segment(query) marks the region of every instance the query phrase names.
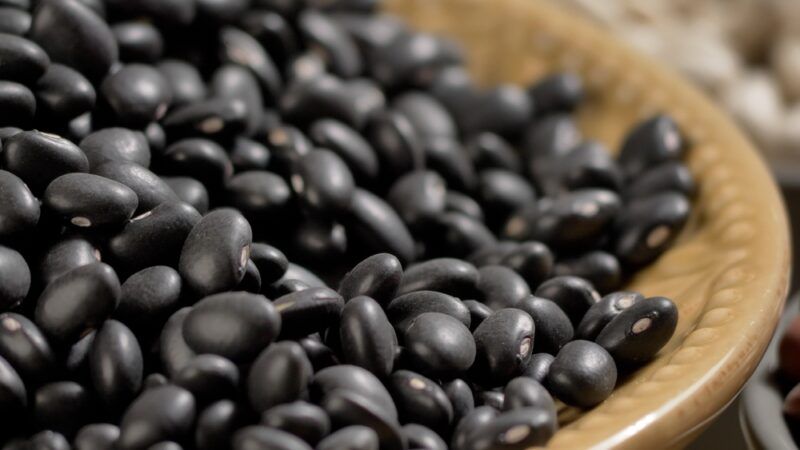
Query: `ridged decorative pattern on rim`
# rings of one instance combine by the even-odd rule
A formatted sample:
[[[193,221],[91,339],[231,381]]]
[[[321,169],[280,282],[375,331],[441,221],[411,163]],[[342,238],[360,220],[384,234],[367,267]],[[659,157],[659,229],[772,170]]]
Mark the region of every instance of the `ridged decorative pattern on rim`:
[[[407,19],[415,28],[450,35],[464,46],[474,77],[485,85],[507,82],[524,84],[554,70],[569,69],[581,74],[590,88],[590,100],[578,115],[584,134],[615,149],[632,123],[660,110],[674,116],[693,144],[687,161],[698,181],[699,190],[692,217],[673,248],[632,280],[629,287],[650,295],[667,295],[679,305],[680,319],[676,334],[655,360],[624,381],[607,401],[587,413],[569,409],[559,412],[563,427],[550,443],[550,448],[679,448],[697,434],[737,394],[758,363],[775,328],[786,294],[790,256],[787,220],[782,202],[772,179],[755,150],[730,121],[702,95],[664,67],[644,58],[604,33],[552,5],[535,0],[390,0],[386,9]]]

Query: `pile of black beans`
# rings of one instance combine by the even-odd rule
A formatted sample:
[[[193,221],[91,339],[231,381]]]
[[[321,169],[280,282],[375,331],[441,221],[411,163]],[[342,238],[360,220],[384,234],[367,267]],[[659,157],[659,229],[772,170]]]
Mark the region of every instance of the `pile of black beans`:
[[[4,449],[195,449],[280,450],[521,449],[545,444],[557,430],[557,403],[588,409],[610,396],[619,378],[654,357],[676,329],[677,310],[672,300],[619,290],[629,275],[658,258],[672,243],[690,215],[693,179],[681,160],[688,144],[670,117],[658,114],[632,127],[615,158],[600,143],[582,139],[572,114],[586,94],[579,77],[558,73],[527,86],[477,87],[464,68],[462,50],[450,40],[411,30],[395,18],[379,14],[379,0],[0,0],[0,438]]]

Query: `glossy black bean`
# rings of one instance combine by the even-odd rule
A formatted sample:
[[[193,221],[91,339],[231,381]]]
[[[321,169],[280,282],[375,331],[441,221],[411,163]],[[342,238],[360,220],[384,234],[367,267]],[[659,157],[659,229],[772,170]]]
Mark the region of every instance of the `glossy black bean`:
[[[520,208],[535,202],[535,191],[525,179],[513,172],[499,169],[487,169],[480,173],[477,189],[477,196],[488,219],[497,226],[502,225],[510,214]]]
[[[28,294],[31,284],[31,273],[28,265],[26,261],[20,253],[13,249],[2,246],[0,246],[0,311],[6,311],[17,305],[25,299]]]
[[[372,429],[368,427],[360,425],[351,425],[343,428],[329,435],[319,442],[317,446],[317,450],[340,450],[346,448],[352,450],[378,450],[379,446],[379,439],[377,433]]]
[[[273,303],[276,309],[280,314],[282,322],[282,338],[297,338],[306,336],[315,332],[321,331],[336,323],[341,315],[344,307],[344,299],[335,291],[326,287],[314,287],[288,294],[276,299]]]
[[[606,295],[599,301],[591,306],[582,319],[576,329],[576,338],[594,341],[607,324],[624,310],[646,298],[638,292],[628,291],[619,291]]]
[[[258,142],[242,137],[236,139],[230,154],[231,161],[236,172],[241,172],[249,170],[262,170],[268,167],[271,156],[270,152],[267,147]]]
[[[261,424],[271,428],[282,430],[300,438],[310,445],[314,446],[330,432],[330,420],[324,410],[318,406],[302,401],[294,402],[275,406],[264,412],[261,418]]]
[[[474,331],[486,318],[492,314],[493,310],[485,304],[475,300],[464,300],[463,303],[466,306],[470,313],[470,330]]]
[[[521,374],[529,363],[534,345],[534,322],[528,313],[518,309],[507,308],[496,311],[478,326],[473,333],[476,344],[477,353],[473,371],[484,383],[491,385],[500,385]]]
[[[61,216],[74,226],[82,228],[124,224],[132,217],[138,206],[138,199],[136,193],[122,183],[97,175],[81,173],[71,173],[58,177],[49,184],[43,195],[44,205],[50,210]]]
[[[50,430],[44,430],[32,435],[28,441],[30,448],[45,450],[69,450],[70,446],[68,441],[65,436],[60,433]]]
[[[12,173],[4,170],[0,170],[0,193],[5,201],[0,206],[0,236],[6,237],[32,229],[38,223],[40,216],[40,208],[38,200],[34,197],[27,185],[18,177]]]
[[[38,299],[35,312],[35,322],[47,336],[57,342],[70,344],[75,342],[88,331],[100,325],[116,308],[120,294],[120,284],[115,272],[110,266],[102,263],[94,263],[74,269],[55,280],[47,286]]]
[[[352,175],[347,165],[335,153],[325,150],[316,150],[300,158],[295,172],[291,178],[291,185],[295,192],[309,208],[316,212],[328,215],[340,214],[348,209],[352,200],[355,188],[355,183]]]
[[[334,429],[352,425],[363,425],[373,429],[378,436],[381,449],[394,450],[399,450],[407,448],[407,443],[399,424],[389,417],[369,399],[353,391],[345,390],[336,390],[326,395],[322,402],[322,406],[330,416]]]
[[[206,295],[227,290],[236,286],[243,278],[246,264],[249,258],[252,233],[249,223],[238,211],[228,208],[221,208],[207,214],[198,222],[187,236],[182,248],[179,265],[179,271],[189,287],[199,295]]]
[[[348,301],[342,311],[339,326],[339,332],[342,358],[344,362],[365,368],[380,378],[384,378],[391,374],[397,349],[397,337],[394,330],[385,313],[377,302],[368,296],[358,296]]]
[[[580,143],[581,135],[572,116],[564,114],[556,114],[531,123],[526,131],[522,144],[523,152],[529,167],[535,169],[537,160],[544,158],[563,156]],[[538,173],[534,170],[530,175],[534,176]]]
[[[185,365],[173,380],[176,385],[182,387],[192,393],[198,405],[207,405],[221,399],[234,398],[239,382],[239,370],[231,361],[218,355],[208,354],[203,354],[195,357]]]
[[[341,77],[349,78],[359,75],[362,70],[362,63],[361,56],[353,40],[338,24],[325,14],[311,9],[303,12],[298,18],[298,28],[308,45],[319,49],[323,54],[326,61],[332,72]]]
[[[172,106],[181,106],[203,100],[207,95],[206,86],[198,70],[192,65],[184,61],[175,59],[167,59],[159,62],[156,66],[166,81],[172,94]]]
[[[586,141],[573,149],[560,163],[562,168],[559,172],[563,185],[570,190],[594,187],[604,188],[620,192],[622,185],[623,177],[620,169],[606,147],[595,141]]]
[[[284,179],[273,173],[261,170],[254,170],[242,172],[234,176],[228,181],[226,188],[229,204],[235,207],[251,219],[262,220],[283,213],[293,199],[291,189]]]
[[[459,422],[454,430],[450,445],[455,450],[466,450],[474,438],[477,430],[489,423],[498,415],[499,411],[493,407],[487,406],[478,406],[469,413]]]
[[[482,132],[467,140],[465,145],[465,149],[477,170],[496,169],[504,170],[516,173],[520,172],[522,167],[522,163],[519,156],[507,141],[497,134],[489,132]]]
[[[516,85],[506,84],[501,84],[484,92],[475,99],[471,114],[462,115],[461,126],[463,131],[472,134],[483,131],[493,132],[503,136],[516,136],[522,133],[532,117],[535,106],[525,91]]]
[[[551,412],[554,422],[556,417],[556,409],[554,401],[544,386],[537,381],[527,376],[522,376],[511,380],[504,389],[505,399],[503,406],[503,410],[511,410],[534,407],[544,409]]]
[[[560,276],[568,275],[580,277],[585,279],[593,284],[599,293],[606,294],[618,288],[622,282],[623,275],[619,260],[613,255],[607,252],[598,250],[586,253],[576,257],[559,261],[555,266],[553,271],[555,275]]]
[[[62,2],[45,2],[36,9],[30,33],[32,40],[41,45],[53,61],[73,67],[92,80],[98,80],[106,74],[111,66],[118,58],[118,48],[113,34],[106,23],[94,12],[77,0],[69,0]]]
[[[106,128],[92,133],[80,142],[80,148],[88,159],[90,167],[93,171],[99,166],[107,161],[130,162],[135,163],[143,167],[149,167],[151,159],[151,150],[147,140],[143,133],[125,128]]]
[[[542,384],[548,375],[550,366],[556,357],[548,353],[536,353],[532,355],[530,363],[524,372],[524,376],[529,377]]]
[[[460,142],[453,138],[439,138],[426,141],[424,147],[426,161],[426,165],[440,174],[451,188],[465,192],[470,192],[474,190],[477,183],[477,177],[473,166],[469,158],[466,154]]]
[[[257,425],[253,425],[238,430],[233,436],[231,443],[231,450],[249,450],[262,449],[285,450],[311,450],[312,448],[297,436],[281,430],[264,426]]]
[[[109,107],[118,123],[129,126],[139,128],[143,127],[150,122],[160,120],[166,113],[170,105],[172,94],[165,78],[152,66],[141,64],[129,64],[105,78],[100,87],[100,92],[104,101]]]
[[[391,177],[396,177],[410,171],[423,168],[425,163],[425,151],[423,145],[412,124],[405,116],[394,112],[387,112],[376,117],[370,123],[366,131],[366,135],[376,152],[380,163],[381,171]]]
[[[210,98],[205,100],[190,103],[174,109],[168,113],[162,122],[165,130],[170,136],[181,137],[201,137],[214,140],[229,140],[245,130],[248,125],[248,113],[247,104],[240,98]]]
[[[396,180],[389,191],[387,199],[407,225],[414,229],[419,229],[423,227],[436,216],[444,211],[447,188],[445,181],[437,172],[419,170],[407,173]]]
[[[565,312],[554,302],[548,299],[530,295],[522,300],[517,307],[528,313],[534,320],[536,331],[536,341],[534,347],[534,351],[555,354],[567,343],[572,340],[575,333],[573,325]]]
[[[340,260],[345,255],[347,248],[347,241],[345,231],[341,224],[322,219],[306,221],[300,224],[294,229],[293,244],[293,256],[296,261],[316,265],[329,263]]]
[[[564,346],[550,365],[545,383],[552,394],[566,404],[585,408],[595,406],[607,398],[611,393],[616,383],[617,377],[617,369],[613,359],[607,351],[593,342],[581,340],[575,340]]]
[[[428,247],[428,251],[433,255],[449,255],[464,258],[482,248],[495,245],[498,241],[484,223],[464,214],[453,212],[447,212],[436,217],[430,231],[425,237],[425,241]]]
[[[475,406],[474,396],[472,390],[464,380],[457,378],[444,384],[443,388],[453,408],[453,419],[452,423],[453,427],[460,422],[460,420],[474,410]]]
[[[598,302],[601,298],[590,282],[584,279],[572,276],[559,276],[551,279],[541,284],[535,292],[535,296],[547,299],[555,302],[566,314],[575,328],[577,326],[591,306]]]
[[[119,305],[115,312],[115,317],[130,327],[138,330],[144,328],[151,328],[160,326],[166,318],[179,308],[181,299],[182,281],[177,271],[169,266],[150,266],[135,273],[125,280],[121,287],[121,293]]]
[[[15,82],[7,81],[0,81],[0,116],[0,121],[8,126],[29,127],[36,111],[36,99],[30,89],[23,85]]]
[[[32,407],[33,417],[39,429],[50,429],[71,437],[89,420],[94,413],[93,410],[92,393],[81,385],[71,381],[62,381],[43,385],[32,394]]]
[[[678,320],[678,308],[671,300],[664,297],[652,297],[634,303],[612,318],[594,340],[611,354],[618,366],[628,366],[641,364],[651,359],[671,338],[676,328]]]
[[[573,73],[566,72],[551,75],[537,81],[528,88],[528,93],[535,107],[537,117],[557,113],[571,112],[575,110],[583,100],[585,96],[585,90],[581,78]]]
[[[31,387],[38,383],[51,379],[56,371],[57,363],[53,352],[45,337],[36,325],[23,315],[11,312],[0,314],[0,354]]]
[[[81,73],[67,66],[59,64],[51,64],[45,73],[36,83],[34,91],[36,98],[36,113],[43,118],[58,121],[68,121],[88,112],[94,107],[96,99],[96,92],[90,81],[85,78]]]
[[[160,31],[153,25],[147,22],[141,21],[117,22],[111,28],[119,48],[119,57],[121,61],[128,63],[132,62],[153,63],[160,59],[163,53],[164,47],[164,41]]]
[[[480,222],[484,221],[484,214],[480,205],[471,197],[456,191],[448,191],[445,198],[445,211],[458,213],[469,217]]]
[[[635,268],[652,262],[660,256],[675,240],[678,234],[688,219],[691,212],[691,205],[686,197],[676,192],[665,192],[631,202],[620,215],[615,226],[615,241],[613,245],[615,255],[623,265]]]
[[[385,99],[382,92],[370,85],[354,81],[347,82],[328,74],[323,73],[316,76],[296,78],[288,87],[281,98],[280,105],[282,116],[293,123],[308,124],[323,118],[331,118],[347,124],[357,130],[362,130],[376,111],[384,105]],[[361,96],[364,100],[354,101],[357,95]],[[310,70],[302,66],[298,70]]]
[[[693,196],[697,188],[693,175],[687,166],[680,162],[674,161],[669,161],[651,168],[636,176],[626,188],[625,193],[628,198],[639,198],[648,196],[667,191],[673,191],[681,193],[688,197]]]
[[[92,173],[113,180],[128,187],[137,195],[138,203],[136,214],[140,215],[150,211],[161,204],[167,202],[175,202],[179,200],[177,196],[169,186],[155,174],[146,168],[134,162],[122,161],[107,161],[97,166],[92,168]]]
[[[265,9],[252,9],[242,19],[239,24],[242,29],[255,38],[281,68],[287,63],[291,56],[297,53],[300,43],[296,32],[284,16],[275,12]]]
[[[232,436],[236,430],[240,427],[244,414],[242,410],[242,406],[230,400],[220,400],[206,407],[198,416],[194,434],[194,441],[195,445],[198,450],[226,450],[229,448]]]
[[[550,276],[554,268],[554,256],[550,250],[546,245],[536,241],[528,241],[520,244],[515,248],[511,250],[500,259],[499,263],[512,269],[518,273],[528,284],[533,289],[537,287]]]
[[[269,99],[278,99],[283,86],[279,71],[270,57],[258,41],[248,34],[241,30],[233,27],[225,27],[220,32],[219,36],[220,42],[219,55],[222,62],[237,64],[250,69],[256,76],[261,86],[265,96]]]
[[[346,301],[359,296],[366,296],[372,298],[382,305],[387,305],[395,296],[403,275],[403,269],[399,260],[393,255],[386,253],[378,253],[363,260],[355,266],[343,277],[339,287],[339,292]]]
[[[505,412],[500,414],[485,425],[475,429],[472,435],[473,439],[466,444],[464,448],[472,450],[507,449],[519,450],[539,446],[544,446],[556,432],[557,423],[550,411],[536,407],[530,407]]]
[[[32,18],[29,12],[25,10],[8,6],[9,7],[4,6],[0,8],[0,32],[21,36],[26,35],[30,29],[32,21]]]
[[[142,386],[143,368],[143,357],[141,349],[135,335],[123,324],[114,320],[108,320],[100,327],[92,344],[89,357],[90,370],[95,393],[109,411],[122,411],[137,394]]]
[[[256,412],[263,412],[278,404],[289,403],[300,399],[306,391],[313,375],[313,369],[301,346],[295,342],[289,341],[283,341],[269,346],[260,354],[251,367],[246,382],[247,397],[251,405]]]
[[[429,428],[415,423],[409,423],[403,427],[403,433],[408,441],[409,443],[409,448],[429,450],[447,450],[447,445],[441,437],[435,432]]]
[[[373,77],[383,85],[390,88],[406,85],[418,87],[423,87],[431,83],[432,73],[437,69],[458,62],[458,58],[453,58],[442,38],[426,33],[401,34],[379,53],[372,55],[372,65],[371,70]]]
[[[333,119],[322,119],[313,123],[309,131],[309,135],[316,145],[330,150],[337,154],[347,165],[355,178],[360,184],[372,182],[377,177],[379,168],[376,153],[365,139],[353,129],[344,123]]]
[[[319,336],[312,335],[308,337],[300,339],[298,342],[303,348],[315,371],[317,371],[339,364],[339,359],[333,350],[329,346],[322,342]]]
[[[89,164],[86,157],[78,147],[67,140],[55,135],[34,131],[23,131],[3,140],[3,151],[0,155],[5,169],[20,177],[30,188],[35,195],[41,194],[50,182],[62,175],[73,172],[88,172]]]
[[[92,423],[81,428],[77,433],[73,443],[75,450],[103,450],[112,448],[119,436],[120,432],[119,428],[115,425],[106,423]]]
[[[452,258],[438,258],[409,266],[405,271],[398,291],[399,295],[422,290],[432,290],[450,294],[458,297],[467,298],[475,292],[479,277],[479,273],[475,266],[463,260]]]
[[[392,105],[395,110],[405,116],[411,123],[420,138],[426,141],[441,138],[452,139],[458,135],[458,131],[451,115],[436,99],[428,94],[418,91],[409,91],[395,98]]]
[[[183,327],[187,316],[193,308],[185,307],[175,312],[168,320],[163,327],[159,341],[159,352],[162,365],[170,377],[174,377],[195,357],[195,353],[187,344],[183,336]]]
[[[352,392],[365,399],[379,410],[380,414],[397,421],[398,413],[395,404],[391,396],[380,380],[367,370],[357,366],[347,365],[337,365],[319,371],[315,374],[312,382],[310,394],[313,401],[319,404],[327,395],[337,391],[343,391]]]
[[[190,177],[162,177],[162,179],[175,193],[181,201],[186,203],[192,207],[201,214],[205,214],[209,208],[209,195],[207,189],[202,183],[195,179]]]
[[[22,83],[33,84],[44,74],[50,64],[50,59],[42,48],[34,42],[23,37],[17,36],[12,34],[0,33],[0,57],[4,62],[3,66],[0,70],[0,78],[5,80],[14,81]]]
[[[226,292],[206,297],[197,303],[188,314],[183,324],[183,335],[189,347],[197,353],[211,353],[225,357],[236,363],[251,361],[259,352],[276,338],[281,328],[281,319],[275,307],[263,296],[242,292]],[[225,336],[224,340],[218,337]]]
[[[302,281],[307,287],[318,288],[327,287],[326,283],[311,271],[297,264],[290,262],[284,275],[283,278],[288,279],[292,279]]]
[[[242,134],[248,136],[252,136],[256,134],[262,125],[264,118],[264,105],[262,91],[257,78],[248,68],[234,64],[226,64],[215,71],[210,82],[210,97],[238,100],[243,104],[246,127]]]
[[[161,264],[176,267],[185,241],[193,228],[201,219],[200,214],[193,208],[187,204],[179,202],[166,202],[156,207],[151,211],[140,216],[131,221],[117,234],[110,239],[108,247],[110,254],[118,264],[131,271],[137,271],[147,267]]]
[[[278,280],[286,273],[289,263],[285,255],[278,249],[267,244],[255,242],[251,246],[250,257],[258,269],[263,284],[268,284]]]
[[[673,119],[666,115],[658,114],[635,125],[624,139],[618,157],[619,163],[625,175],[632,178],[648,169],[665,162],[680,159],[685,151],[686,145],[685,140]]]
[[[387,313],[394,326],[400,331],[405,331],[417,317],[424,313],[437,312],[453,317],[468,327],[470,326],[470,313],[466,306],[457,298],[439,291],[421,290],[407,293],[399,296],[391,301],[387,307]]]
[[[190,435],[196,412],[196,403],[190,392],[177,386],[169,385],[146,390],[132,402],[123,416],[120,423],[120,435],[115,447],[124,450],[146,448],[151,445],[164,441],[171,440],[182,441]]]
[[[486,305],[493,309],[500,309],[518,306],[522,300],[530,295],[530,290],[525,280],[518,274],[514,271],[506,267],[497,265],[489,265],[480,267],[477,288],[482,295],[483,300]]]
[[[390,253],[397,257],[401,263],[406,264],[415,259],[415,245],[411,234],[394,209],[379,197],[364,189],[356,188],[353,195],[349,214],[343,219],[348,235],[348,241],[357,243],[361,248],[360,252],[368,255],[380,252]]]
[[[463,373],[472,366],[476,355],[476,345],[469,328],[460,321],[452,316],[436,312],[426,312],[412,319],[403,334],[405,349],[412,364],[415,368],[423,373],[438,377]]]

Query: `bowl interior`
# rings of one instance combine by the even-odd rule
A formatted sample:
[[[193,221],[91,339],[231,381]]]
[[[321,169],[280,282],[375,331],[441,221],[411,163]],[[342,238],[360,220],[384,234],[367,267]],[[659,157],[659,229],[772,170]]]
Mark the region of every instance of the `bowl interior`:
[[[777,322],[786,293],[790,257],[787,222],[781,198],[762,160],[730,120],[691,87],[667,69],[643,57],[597,29],[540,0],[390,0],[386,9],[405,18],[416,28],[449,35],[464,46],[472,73],[480,83],[495,84],[505,82],[524,84],[559,69],[580,73],[589,89],[589,101],[577,114],[584,135],[616,149],[631,124],[657,112],[667,112],[678,122],[692,144],[687,161],[699,184],[693,215],[672,249],[633,278],[628,286],[649,295],[663,295],[674,299],[679,307],[680,318],[676,334],[655,360],[625,380],[606,402],[587,412],[566,408],[559,413],[562,427],[550,444],[553,448],[624,447],[651,448],[680,447],[697,434],[739,391],[760,360]]]

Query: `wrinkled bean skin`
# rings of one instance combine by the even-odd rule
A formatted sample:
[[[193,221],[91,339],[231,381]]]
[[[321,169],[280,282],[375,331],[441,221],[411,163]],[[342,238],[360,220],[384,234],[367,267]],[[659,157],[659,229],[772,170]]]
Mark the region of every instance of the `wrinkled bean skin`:
[[[276,310],[280,313],[284,332],[281,336],[285,338],[296,338],[303,337],[315,332],[324,330],[333,321],[338,320],[344,307],[344,299],[335,291],[326,287],[316,287],[288,294],[277,299],[273,303]]]
[[[639,302],[645,299],[643,295],[637,292],[627,291],[620,291],[604,296],[601,300],[590,307],[579,324],[576,328],[576,337],[585,340],[595,340],[596,338],[609,322],[619,315],[622,311]]]
[[[420,315],[413,319],[404,334],[405,348],[414,366],[423,373],[435,375],[442,375],[463,373],[471,366],[475,359],[476,351],[475,343],[468,327],[452,316],[435,312],[428,312]]]
[[[611,355],[603,348],[592,342],[580,340],[570,342],[564,346],[550,365],[545,383],[552,394],[566,404],[585,408],[593,406],[605,400],[611,393],[616,383],[617,377],[617,370]]]
[[[67,140],[58,136],[36,131],[23,131],[3,140],[3,151],[0,155],[2,159],[3,167],[16,175],[24,181],[35,195],[41,194],[52,181],[62,175],[74,172],[88,172],[89,166],[87,158],[79,148]]]
[[[143,369],[143,358],[141,349],[135,335],[123,324],[114,320],[108,320],[98,330],[91,347],[89,358],[90,370],[95,391],[103,404],[110,410],[120,410],[132,400],[139,391],[142,385]]]
[[[94,423],[82,427],[77,433],[73,443],[76,450],[102,450],[111,448],[119,437],[120,431],[118,427],[112,424],[102,423]]]
[[[23,315],[11,312],[0,314],[0,356],[13,366],[20,376],[24,378],[30,385],[50,379],[56,370],[57,364],[55,356],[51,347],[42,333],[36,325]]]
[[[10,309],[24,300],[28,293],[31,285],[31,273],[27,263],[20,253],[10,248],[0,246],[0,311],[5,311]]]
[[[300,399],[307,389],[313,373],[313,369],[301,346],[295,342],[287,341],[274,344],[260,354],[251,367],[247,380],[247,395],[253,409],[258,412],[263,412],[278,404],[289,403]]]
[[[534,322],[528,313],[518,309],[508,308],[496,311],[479,325],[473,333],[476,345],[476,359],[473,368],[475,375],[481,378],[489,385],[496,385],[503,384],[512,378],[521,374],[529,363],[534,343]]]
[[[90,167],[94,173],[95,168],[107,161],[132,162],[144,167],[149,167],[151,159],[151,150],[145,135],[141,132],[119,127],[102,129],[94,132],[82,139],[79,145],[89,162]]]
[[[340,342],[344,362],[365,368],[380,378],[385,378],[392,373],[395,354],[397,350],[397,336],[384,311],[376,301],[366,296],[359,296],[347,301],[342,312],[339,326]]]
[[[674,333],[678,319],[678,311],[676,305],[670,300],[664,297],[654,297],[639,301],[621,311],[616,317],[612,318],[595,339],[597,343],[608,351],[617,363],[622,366],[640,364],[649,360],[664,346]]]
[[[74,226],[84,228],[123,224],[131,218],[138,207],[139,201],[135,192],[123,184],[107,178],[92,174],[73,173],[60,176],[50,183],[44,193],[43,200],[46,207],[64,218]]]
[[[379,438],[375,431],[365,426],[359,425],[347,426],[329,435],[321,441],[316,448],[319,450],[339,450],[343,448],[347,448],[353,450],[378,450],[379,446]]]
[[[296,436],[301,438],[310,445],[315,445],[324,437],[329,434],[330,428],[330,420],[325,411],[318,406],[302,401],[298,401],[291,403],[278,405],[269,409],[262,414],[261,423],[266,426],[288,432]]]
[[[190,392],[173,384],[145,390],[128,408],[120,421],[120,436],[115,446],[121,450],[145,448],[160,442],[173,439],[179,441],[184,440],[189,434],[196,415],[196,403]]]

